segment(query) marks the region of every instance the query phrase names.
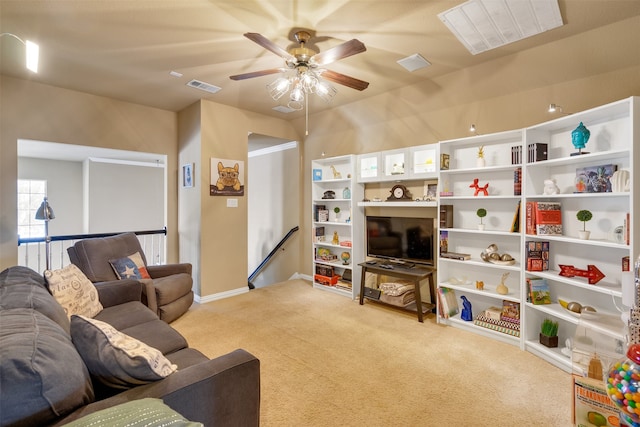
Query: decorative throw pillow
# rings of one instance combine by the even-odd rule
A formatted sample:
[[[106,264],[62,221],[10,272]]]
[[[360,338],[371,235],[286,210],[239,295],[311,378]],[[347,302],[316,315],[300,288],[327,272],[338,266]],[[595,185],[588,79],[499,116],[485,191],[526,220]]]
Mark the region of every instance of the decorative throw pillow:
[[[129,426],[133,427],[154,426],[191,427],[203,426],[203,424],[186,420],[183,416],[166,405],[161,399],[153,398],[143,398],[124,403],[95,412],[65,425],[67,427],[82,427],[91,426],[112,427]]]
[[[45,270],[44,275],[49,287],[50,291],[69,317],[75,314],[93,317],[99,313],[103,308],[99,300],[97,291],[95,287],[78,267],[73,264],[71,264],[59,270]]]
[[[116,388],[127,388],[159,380],[166,377],[177,370],[177,366],[173,364],[158,350],[117,330],[112,326],[105,322],[83,316],[73,315],[71,319],[71,332],[72,340],[91,374],[106,385]]]
[[[142,257],[139,252],[138,252],[122,258],[111,260],[109,262],[114,270],[119,279],[149,279],[151,278],[143,261]]]

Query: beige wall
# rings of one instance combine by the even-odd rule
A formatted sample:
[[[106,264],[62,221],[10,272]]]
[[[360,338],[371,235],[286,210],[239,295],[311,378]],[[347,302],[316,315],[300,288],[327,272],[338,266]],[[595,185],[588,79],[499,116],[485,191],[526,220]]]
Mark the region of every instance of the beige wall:
[[[177,260],[178,254],[176,195],[177,175],[177,119],[175,113],[27,81],[0,75],[0,270],[17,263],[17,242],[16,193],[17,171],[17,142],[18,138],[146,152],[167,154],[168,192],[168,260]]]
[[[245,195],[237,198],[238,208],[227,208],[227,197],[209,195],[210,171],[210,158],[218,158],[240,160],[245,163],[245,175],[242,179],[243,184],[247,183],[246,169],[248,162],[248,136],[250,132],[291,140],[300,140],[290,122],[248,112],[204,100],[180,113],[180,156],[186,159],[195,156],[195,148],[199,149],[199,156],[195,174],[197,178],[196,188],[199,200],[199,206],[180,206],[180,212],[187,211],[194,218],[199,217],[201,221],[186,223],[182,222],[181,235],[189,236],[181,241],[188,242],[188,247],[181,249],[189,252],[196,260],[197,280],[199,281],[198,296],[203,301],[231,295],[248,290],[247,257],[247,199],[251,191],[251,186],[245,187]],[[199,213],[193,213],[191,209],[199,209]],[[185,201],[192,200],[190,195]]]

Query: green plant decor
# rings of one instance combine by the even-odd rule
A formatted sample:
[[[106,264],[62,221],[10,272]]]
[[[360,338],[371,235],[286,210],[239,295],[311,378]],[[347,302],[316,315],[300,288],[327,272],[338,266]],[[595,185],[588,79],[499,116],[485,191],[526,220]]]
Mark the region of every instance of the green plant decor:
[[[335,207],[334,210],[335,213],[337,214],[341,211],[339,207]]]
[[[541,334],[550,337],[557,336],[558,328],[558,322],[555,322],[550,319],[546,318],[545,318],[542,323],[541,328]]]
[[[476,213],[477,215],[480,219],[480,224],[483,224],[482,219],[483,218],[487,215],[487,211],[483,208],[479,208]]]
[[[576,216],[578,220],[583,222],[583,231],[586,231],[586,222],[592,219],[592,213],[588,210],[581,210],[577,212]]]

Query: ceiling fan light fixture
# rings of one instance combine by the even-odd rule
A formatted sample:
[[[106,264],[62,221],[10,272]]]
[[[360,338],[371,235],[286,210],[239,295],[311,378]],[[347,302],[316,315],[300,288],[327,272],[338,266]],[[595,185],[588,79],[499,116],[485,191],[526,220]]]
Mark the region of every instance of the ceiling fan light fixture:
[[[304,91],[302,85],[302,83],[298,82],[290,94],[290,101],[299,102],[301,103],[304,99]]]
[[[314,93],[316,89],[318,83],[318,79],[316,75],[313,71],[306,71],[301,74],[300,79],[303,89],[305,93]]]
[[[337,89],[325,81],[319,81],[316,86],[316,94],[322,99],[326,102],[330,102],[334,98],[337,93]]]
[[[284,94],[288,92],[290,87],[290,80],[284,77],[279,77],[278,79],[267,85],[267,89],[271,97],[275,100],[279,100]]]

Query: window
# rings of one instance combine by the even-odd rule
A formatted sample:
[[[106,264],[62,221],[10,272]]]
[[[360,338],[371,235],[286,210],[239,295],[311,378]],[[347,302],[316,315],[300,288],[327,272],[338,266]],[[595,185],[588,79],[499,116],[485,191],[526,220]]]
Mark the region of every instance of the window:
[[[36,237],[45,237],[45,228],[44,221],[35,219],[36,213],[46,195],[46,180],[18,180],[17,196],[18,216],[18,234],[21,238]]]

